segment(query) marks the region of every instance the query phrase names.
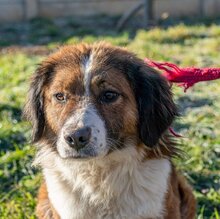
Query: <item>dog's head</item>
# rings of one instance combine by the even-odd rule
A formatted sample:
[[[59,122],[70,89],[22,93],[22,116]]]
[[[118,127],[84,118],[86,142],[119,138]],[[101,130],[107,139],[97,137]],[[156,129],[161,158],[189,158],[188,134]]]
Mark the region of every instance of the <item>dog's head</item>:
[[[41,141],[46,142],[57,151],[60,157],[65,158],[86,158],[106,155],[112,151],[124,149],[131,141],[134,146],[144,142],[145,147],[152,148],[156,146],[161,136],[171,124],[176,114],[176,109],[169,86],[166,80],[158,73],[132,54],[123,49],[100,43],[101,44],[70,46],[64,47],[54,54],[50,56],[42,63],[34,74],[30,88],[28,100],[26,107],[25,114],[31,121],[33,125],[33,141],[37,142]]]

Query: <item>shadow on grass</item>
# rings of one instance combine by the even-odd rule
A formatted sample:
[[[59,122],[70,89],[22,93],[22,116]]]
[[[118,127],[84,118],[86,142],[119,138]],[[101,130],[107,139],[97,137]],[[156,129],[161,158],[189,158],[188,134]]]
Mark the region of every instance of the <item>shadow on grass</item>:
[[[192,173],[191,176],[196,182],[196,184],[194,186],[195,189],[200,192],[204,194],[206,194],[209,189],[212,188],[216,190],[219,190],[220,188],[220,177],[218,173],[215,174],[211,173],[202,173],[200,174],[196,173]]]
[[[86,36],[99,37],[116,37],[121,35],[123,33],[118,33],[116,30],[116,24],[119,17],[110,17],[101,15],[99,16],[94,16],[86,18],[82,18],[78,17],[74,18],[69,18],[57,19],[53,20],[45,18],[39,18],[33,19],[27,22],[20,23],[14,24],[7,24],[0,26],[0,47],[6,47],[15,45],[26,46],[40,45],[57,44],[61,44],[66,42],[69,38],[75,37],[79,39],[79,40]],[[129,37],[134,36],[133,28],[127,31],[129,32]]]
[[[21,122],[22,120],[22,111],[20,108],[7,104],[0,104],[0,118],[3,123],[0,134],[0,152],[5,152],[10,150],[14,150],[15,145],[19,145],[19,147],[22,147],[26,142],[26,138],[23,131],[15,130],[13,130],[13,124],[17,125],[16,124]],[[10,125],[8,128],[4,127],[4,122],[5,118],[9,123],[10,121]]]
[[[196,98],[192,96],[183,96],[179,98],[178,97],[177,104],[179,107],[180,113],[183,114],[190,108],[198,108],[204,106],[208,106],[206,105],[210,106],[213,105],[213,100],[209,98]]]
[[[17,120],[15,121],[20,122],[22,118],[21,119],[22,115],[22,110],[18,107],[13,106],[8,104],[1,104],[0,102],[0,118],[3,116],[1,116],[3,112],[3,111],[7,111],[10,116],[12,120]]]
[[[15,149],[15,145],[18,146],[19,144],[19,148],[23,148],[22,147],[27,141],[27,140],[23,132],[22,132],[16,131],[18,132],[11,132],[0,134],[0,152],[4,152],[8,151],[13,150]]]
[[[203,196],[205,197],[198,197],[197,200],[197,205],[198,205],[197,209],[199,212],[199,209],[203,209],[204,207],[203,214],[203,218],[211,218],[211,216],[215,211],[216,209],[218,213],[219,211],[220,213],[220,209],[219,202],[218,202],[214,200],[207,199],[207,197]]]
[[[220,188],[220,178],[218,173],[214,174],[215,173],[198,173],[192,172],[188,174],[190,175],[190,177],[194,182],[192,183],[195,191],[197,192],[197,198],[198,210],[200,210],[204,208],[203,216],[206,217],[210,218],[216,208],[219,213],[220,211],[220,207],[218,198],[216,197]]]
[[[189,26],[202,25],[209,26],[214,24],[216,25],[220,25],[220,17],[210,18],[212,17],[190,17],[184,17],[183,15],[183,17],[172,19],[174,18],[162,19],[158,21],[158,25],[159,25],[165,28],[176,25],[181,24],[186,24],[184,25],[191,27]]]
[[[180,120],[177,119],[174,124],[174,127],[177,132],[178,132],[183,129],[187,129],[187,130],[193,125],[190,123],[186,123],[184,120],[184,124],[181,120],[182,116],[184,119],[184,116],[187,112],[187,110],[195,108],[198,108],[209,105],[209,106],[213,105],[213,100],[206,98],[197,98],[189,96],[183,96],[179,98],[178,97],[177,103],[180,115]]]
[[[62,44],[75,37],[81,40],[85,37],[89,36],[95,38],[118,37],[124,34],[116,30],[116,25],[119,19],[119,16],[115,16],[97,15],[98,16],[82,17],[73,17],[61,18],[52,20],[47,18],[36,18],[26,22],[14,24],[5,24],[0,26],[0,47],[17,46],[27,46],[42,45],[46,46],[49,44]],[[197,18],[190,19],[185,17],[180,19],[170,19],[159,21],[156,23],[162,30],[172,26],[180,24],[184,24],[188,26],[196,25],[200,25],[202,24],[207,26],[220,23],[220,18],[215,19],[215,20],[207,18],[203,19]],[[143,28],[143,20],[141,16],[136,16],[129,21],[123,32],[128,34],[128,40],[132,39],[136,36],[136,32],[141,28]],[[192,38],[200,39],[207,37],[207,36],[203,34],[189,33],[191,34],[181,35],[176,39],[166,37],[159,43],[176,43],[183,44],[185,39]],[[123,42],[120,46],[126,46],[127,42]]]

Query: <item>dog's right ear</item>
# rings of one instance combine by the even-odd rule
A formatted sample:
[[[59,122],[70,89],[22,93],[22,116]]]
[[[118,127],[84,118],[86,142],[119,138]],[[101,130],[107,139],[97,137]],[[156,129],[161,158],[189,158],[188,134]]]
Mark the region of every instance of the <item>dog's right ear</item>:
[[[54,67],[54,64],[47,62],[43,62],[37,69],[32,77],[30,86],[27,99],[24,110],[24,114],[23,114],[26,119],[32,123],[32,141],[35,142],[39,141],[43,134],[45,125],[44,108],[43,106],[44,102],[43,96],[43,92],[45,84],[49,82],[50,76],[53,71]]]

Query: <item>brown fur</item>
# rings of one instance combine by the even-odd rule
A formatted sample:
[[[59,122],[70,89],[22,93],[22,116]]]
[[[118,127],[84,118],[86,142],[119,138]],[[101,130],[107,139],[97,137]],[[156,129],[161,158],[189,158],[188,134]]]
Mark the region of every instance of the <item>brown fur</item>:
[[[166,207],[167,211],[165,217],[165,219],[191,219],[195,218],[196,206],[196,202],[194,197],[192,193],[192,190],[188,183],[186,182],[185,178],[177,173],[174,167],[173,166],[172,171],[168,187],[169,187],[168,190],[166,198]],[[181,209],[178,212],[177,209]]]
[[[57,214],[55,209],[53,207],[49,200],[48,195],[47,188],[45,182],[43,182],[39,190],[38,197],[38,202],[36,210],[36,214],[39,219],[60,219],[59,215]]]
[[[95,55],[93,62],[91,86],[92,95],[91,100],[106,123],[109,138],[115,139],[113,150],[123,148],[124,139],[130,138],[137,142],[137,150],[145,151],[145,155],[144,160],[159,158],[166,158],[170,159],[174,156],[178,155],[180,151],[177,148],[175,143],[166,131],[177,114],[175,105],[172,100],[172,95],[165,79],[139,59],[132,54],[123,49],[101,43],[90,46],[85,44],[64,47],[54,54],[50,56],[41,64],[33,78],[28,102],[26,108],[26,115],[33,123],[33,140],[36,142],[44,142],[45,147],[52,146],[56,152],[55,142],[60,129],[63,125],[70,114],[79,107],[78,103],[82,100],[85,90],[83,83],[83,76],[81,72],[81,64],[85,58],[92,50]],[[178,175],[173,166],[168,185],[168,190],[165,201],[166,211],[164,215],[164,219],[193,219],[195,216],[195,200],[190,187],[182,176]],[[45,183],[43,183],[39,191],[37,210],[37,214],[38,218],[60,219],[49,200]],[[117,101],[112,104],[107,106],[98,102],[97,99],[103,90],[108,90],[112,89],[122,94]],[[60,104],[54,100],[53,95],[58,92],[67,92],[68,100],[67,104]],[[133,75],[133,71],[139,71],[139,75]],[[141,78],[137,79],[141,74],[145,82]],[[139,84],[134,84],[135,79]],[[145,88],[145,93],[141,93]]]

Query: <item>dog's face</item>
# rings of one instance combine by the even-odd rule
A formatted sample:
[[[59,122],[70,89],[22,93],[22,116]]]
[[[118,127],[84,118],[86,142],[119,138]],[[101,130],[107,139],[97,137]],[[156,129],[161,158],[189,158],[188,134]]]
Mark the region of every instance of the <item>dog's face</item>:
[[[26,114],[33,124],[33,139],[35,142],[44,141],[46,145],[50,145],[62,158],[88,158],[106,155],[112,151],[116,150],[120,150],[131,144],[135,147],[140,143],[144,143],[146,147],[154,147],[165,130],[168,128],[176,114],[176,108],[172,100],[170,89],[165,79],[139,59],[125,50],[102,43],[102,44],[71,46],[63,48],[43,62],[34,75],[29,94],[29,97],[26,108]]]

